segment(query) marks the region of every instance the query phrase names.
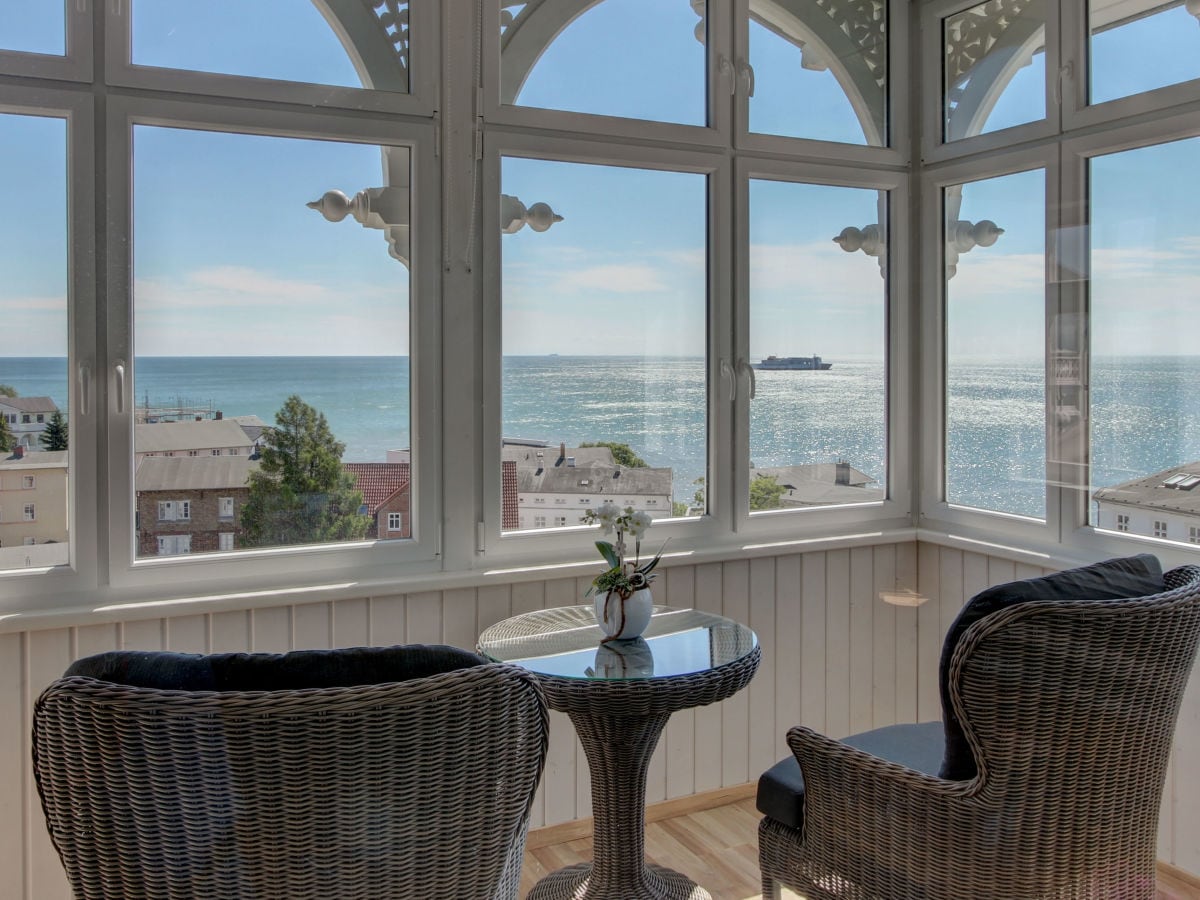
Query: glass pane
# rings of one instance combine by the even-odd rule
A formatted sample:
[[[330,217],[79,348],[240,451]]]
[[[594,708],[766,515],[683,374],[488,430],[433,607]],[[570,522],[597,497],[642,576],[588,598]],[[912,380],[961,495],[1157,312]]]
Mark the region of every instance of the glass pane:
[[[1176,176],[1200,168],[1200,137],[1103,156],[1091,161],[1091,446],[1092,522],[1102,528],[1196,544],[1200,541],[1200,357],[1191,323],[1200,286],[1200,229],[1194,213],[1200,203],[1200,187],[1194,178]]]
[[[409,150],[402,148],[138,126],[134,136],[135,477],[139,556],[215,552],[232,532],[233,549],[360,539],[409,537]],[[388,529],[391,512],[401,513],[401,530]]]
[[[887,192],[855,188],[750,180],[750,350],[756,390],[750,418],[750,511],[881,501],[886,496],[886,246]]]
[[[65,25],[65,2],[54,2],[50,0],[0,0],[0,50],[7,50],[63,56],[66,52]]]
[[[1200,6],[1195,0],[1164,2],[1159,0],[1088,0],[1090,33],[1090,102],[1095,104],[1194,79],[1200,78]]]
[[[501,0],[501,102],[514,105],[704,126],[707,122],[706,99],[706,6],[703,0],[606,0],[588,3]]]
[[[943,23],[944,138],[947,142],[1043,119],[1046,115],[1045,100],[1045,3],[1037,1],[1023,4],[990,0],[945,19]]]
[[[68,564],[70,503],[67,415],[71,380],[68,376],[68,250],[66,121],[55,118],[0,114],[0,194],[17,214],[0,218],[0,311],[7,339],[0,360],[0,570]]]
[[[199,4],[185,0],[132,0],[132,62],[138,65],[398,92],[409,91],[409,33],[407,0],[331,0],[318,4],[302,0],[208,0]]]
[[[749,129],[754,132],[873,146],[887,146],[887,21],[885,0],[871,0],[835,5],[796,0],[763,3],[752,0],[749,5],[749,50],[752,75],[753,93],[749,103]]]
[[[1046,439],[1045,434],[1045,175],[1041,169],[946,188],[943,200],[946,218],[946,496],[948,503],[1036,518],[1045,518]]]
[[[504,528],[508,530],[579,526],[582,515],[607,500],[649,512],[653,518],[704,513],[704,480],[707,468],[706,385],[706,179],[704,175],[507,158],[502,166],[503,292],[503,404]],[[630,207],[630,198],[638,198],[637,207],[655,214],[642,216]]]

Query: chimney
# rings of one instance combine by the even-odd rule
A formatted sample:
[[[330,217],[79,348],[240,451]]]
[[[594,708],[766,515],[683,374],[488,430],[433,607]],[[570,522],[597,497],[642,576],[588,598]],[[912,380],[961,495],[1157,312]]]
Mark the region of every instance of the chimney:
[[[571,456],[566,458],[568,467],[575,467],[575,456]]]
[[[840,485],[850,485],[850,476],[851,466],[846,460],[837,460],[835,468],[835,484]]]
[[[219,421],[223,419],[223,413],[220,409],[215,412],[215,419]]]
[[[566,457],[566,449],[565,442],[560,442],[560,450],[559,459],[561,460]]]
[[[14,449],[13,454],[14,459],[22,459],[24,456],[25,447],[22,445],[17,445]]]

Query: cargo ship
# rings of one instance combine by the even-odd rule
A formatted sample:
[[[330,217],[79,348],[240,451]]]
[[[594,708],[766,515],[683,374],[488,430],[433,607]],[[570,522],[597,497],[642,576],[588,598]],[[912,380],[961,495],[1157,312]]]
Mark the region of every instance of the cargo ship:
[[[771,370],[800,370],[804,371],[827,370],[831,369],[832,364],[823,362],[820,356],[794,357],[779,357],[772,355],[751,366],[756,369]]]

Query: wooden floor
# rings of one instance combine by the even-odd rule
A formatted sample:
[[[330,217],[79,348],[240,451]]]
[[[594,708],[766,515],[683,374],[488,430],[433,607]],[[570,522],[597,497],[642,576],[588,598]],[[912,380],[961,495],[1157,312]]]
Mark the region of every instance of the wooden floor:
[[[649,860],[684,873],[710,892],[715,900],[761,900],[761,887],[757,856],[757,826],[761,817],[750,798],[736,801],[727,805],[652,822],[646,827],[646,847]],[[591,837],[527,850],[522,877],[521,897],[544,875],[558,868],[591,859]],[[1200,889],[1160,875],[1157,900],[1200,900]]]

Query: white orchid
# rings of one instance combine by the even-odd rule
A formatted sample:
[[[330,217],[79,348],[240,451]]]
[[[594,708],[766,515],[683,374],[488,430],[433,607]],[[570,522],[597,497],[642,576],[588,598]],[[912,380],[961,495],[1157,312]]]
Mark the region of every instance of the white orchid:
[[[653,572],[661,557],[662,549],[646,564],[640,564],[640,545],[642,536],[652,523],[652,516],[647,511],[635,511],[630,505],[622,511],[615,502],[607,500],[583,514],[582,521],[601,525],[605,534],[616,531],[616,540],[611,543],[607,541],[597,541],[596,546],[610,568],[593,580],[593,589],[600,591],[617,591],[622,597],[627,597],[635,590],[646,587],[654,577]],[[635,540],[635,558],[633,562],[626,562],[626,532]]]
[[[618,520],[620,516],[620,510],[616,503],[606,500],[593,511],[589,511],[585,516],[585,520],[598,522],[602,527],[605,534],[611,533],[618,525]]]
[[[652,523],[652,518],[648,512],[642,510],[634,512],[628,516],[629,521],[628,526],[629,534],[636,539],[640,539],[641,536]]]

